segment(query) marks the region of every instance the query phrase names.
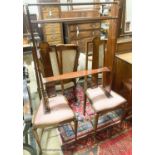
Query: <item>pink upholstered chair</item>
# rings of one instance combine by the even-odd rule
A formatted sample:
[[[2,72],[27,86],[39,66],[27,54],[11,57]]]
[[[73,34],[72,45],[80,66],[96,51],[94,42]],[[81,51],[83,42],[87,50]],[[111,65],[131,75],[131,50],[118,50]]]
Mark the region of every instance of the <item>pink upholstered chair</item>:
[[[42,62],[46,60],[44,59],[41,61],[38,60],[38,58],[36,58],[38,67],[38,74],[40,78],[40,84],[42,95],[42,99],[41,99],[39,107],[35,115],[32,123],[33,125],[33,133],[35,138],[37,142],[41,152],[42,152],[42,149],[40,141],[41,141],[41,137],[39,138],[38,134],[37,129],[42,129],[42,131],[47,127],[56,127],[56,128],[60,125],[62,125],[66,123],[71,123],[72,121],[74,122],[74,126],[75,140],[77,140],[77,130],[78,122],[74,113],[70,107],[68,102],[65,96],[61,94],[57,94],[55,88],[55,84],[54,82],[50,82],[48,86],[50,85],[52,93],[50,97],[49,98],[46,92],[46,83],[44,83],[43,78],[45,74],[45,71],[44,73]],[[42,50],[48,51],[47,50],[48,46],[46,45],[48,44],[42,44]],[[53,77],[53,72],[52,67],[50,67],[51,71],[51,77]],[[35,52],[34,48],[33,50],[33,54]]]
[[[92,106],[95,112],[95,117],[94,130],[95,134],[96,134],[98,123],[99,116],[104,115],[117,109],[122,109],[124,113],[123,113],[121,118],[119,122],[120,122],[123,120],[126,108],[126,103],[127,103],[126,99],[121,96],[115,92],[111,90],[111,83],[110,72],[106,72],[104,73],[104,77],[102,80],[102,84],[100,85],[98,85],[98,78],[97,76],[93,76],[92,79],[92,86],[86,90],[86,95]],[[101,49],[100,46],[105,42],[99,39],[101,38],[97,37],[95,38],[94,38],[92,42],[93,44],[93,63],[92,67],[93,69],[98,68],[100,68],[99,63],[99,58],[104,60],[104,56],[105,52],[103,49],[102,53],[103,52],[100,56]],[[104,61],[102,65],[104,66]],[[112,123],[111,125],[113,125]],[[104,79],[105,78],[107,79]]]

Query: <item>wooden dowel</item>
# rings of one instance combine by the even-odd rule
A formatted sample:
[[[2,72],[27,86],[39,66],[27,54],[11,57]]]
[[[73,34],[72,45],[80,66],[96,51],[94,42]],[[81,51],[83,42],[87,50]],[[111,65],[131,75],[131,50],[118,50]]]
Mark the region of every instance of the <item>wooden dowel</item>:
[[[118,19],[117,15],[116,17],[110,16],[104,16],[102,17],[92,17],[94,18],[90,17],[85,17],[71,18],[56,18],[52,19],[38,20],[31,20],[31,23],[36,23],[40,24],[49,23],[60,23],[65,22],[70,23],[74,22],[77,23],[81,23],[86,22],[84,23],[89,22],[95,22],[99,20],[105,20]]]

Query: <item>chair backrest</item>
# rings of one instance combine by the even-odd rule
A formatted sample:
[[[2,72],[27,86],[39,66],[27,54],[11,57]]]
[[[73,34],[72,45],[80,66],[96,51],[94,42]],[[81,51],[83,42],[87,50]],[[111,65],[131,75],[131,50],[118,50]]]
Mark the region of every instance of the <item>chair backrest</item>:
[[[73,44],[59,44],[61,45],[56,45],[56,52],[57,60],[59,68],[59,73],[61,74],[70,72],[77,71],[78,61],[79,55],[78,46]]]
[[[78,62],[79,55],[78,46],[73,44],[60,44],[52,47],[51,48],[47,42],[41,42],[39,46],[40,50],[39,52],[40,56],[40,66],[42,70],[42,73],[44,77],[48,77],[50,76],[57,75],[65,73],[72,72],[77,70]]]
[[[101,68],[105,66],[104,63],[105,56],[106,44],[106,40],[101,40],[100,37],[96,37],[90,42],[88,42],[92,44],[93,51],[92,54],[92,69],[96,69]],[[92,77],[92,81],[93,85],[97,85],[98,81],[98,75],[93,75]],[[88,58],[87,59],[86,61],[88,61]],[[88,57],[88,53],[87,56]]]
[[[49,55],[50,51],[50,47],[48,43],[46,42],[41,42],[39,45],[39,50],[40,48],[39,52],[40,58],[37,57],[37,58],[39,61],[39,67],[41,72],[43,76],[44,77],[48,77],[53,76],[53,72],[51,64],[50,56]]]
[[[92,64],[92,69],[102,68],[104,65],[105,52],[106,46],[106,40],[100,40],[100,37],[95,37],[92,41],[93,46],[92,61],[93,59]]]
[[[77,71],[78,62],[79,54],[78,46],[73,44],[63,44],[55,45],[51,47],[49,45],[47,42],[42,42],[39,47],[40,47],[40,64],[40,69],[42,73],[43,77],[46,77],[59,75],[65,73],[76,71]],[[64,90],[65,86],[66,82],[68,87],[73,87],[75,84],[75,79],[70,79],[72,80],[66,80],[57,82],[57,84],[61,84],[62,85],[56,88]],[[45,88],[49,90],[49,91],[46,92],[50,92],[50,86]]]

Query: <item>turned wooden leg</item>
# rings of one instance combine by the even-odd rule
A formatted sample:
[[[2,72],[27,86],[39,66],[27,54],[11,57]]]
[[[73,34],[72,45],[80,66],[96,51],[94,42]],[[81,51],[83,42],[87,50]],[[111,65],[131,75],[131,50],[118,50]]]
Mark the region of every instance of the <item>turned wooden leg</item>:
[[[86,108],[86,105],[87,97],[85,93],[84,95],[84,100],[83,109],[83,113],[85,117]]]
[[[77,139],[77,135],[78,123],[77,119],[74,120],[74,124],[75,136],[75,142]]]
[[[32,130],[33,134],[38,145],[40,150],[41,153],[42,151],[41,146],[39,138],[37,131],[37,128],[34,128],[33,126]]]
[[[94,135],[96,136],[97,127],[98,123],[99,114],[95,114],[94,129]]]
[[[126,117],[127,113],[127,103],[122,107],[123,113],[121,117],[121,123],[120,124],[122,130],[123,127],[123,122]]]
[[[75,101],[77,106],[79,106],[80,105],[80,101],[78,99],[76,93],[76,85],[75,83],[73,89],[74,101]]]

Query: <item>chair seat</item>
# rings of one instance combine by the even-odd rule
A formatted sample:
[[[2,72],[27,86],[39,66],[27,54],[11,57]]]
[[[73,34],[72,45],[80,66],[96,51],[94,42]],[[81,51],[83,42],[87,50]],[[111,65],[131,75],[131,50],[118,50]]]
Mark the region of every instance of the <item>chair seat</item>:
[[[115,92],[113,91],[111,91],[111,97],[107,97],[105,94],[103,89],[101,88],[103,87],[98,87],[94,88],[88,88],[86,92],[87,96],[91,102],[93,107],[94,108],[96,112],[100,112],[105,110],[106,111],[117,108],[118,107],[125,103],[126,103],[126,99],[121,96]]]
[[[45,113],[44,111],[44,107],[42,99],[39,107],[39,108],[35,116],[33,123],[33,125],[38,126],[43,126],[43,127],[45,126],[54,125],[64,122],[68,120],[70,120],[74,118],[74,114],[72,110],[69,106],[66,98],[62,95],[57,95],[57,96],[50,98],[49,99],[49,104],[51,111],[49,113]]]

